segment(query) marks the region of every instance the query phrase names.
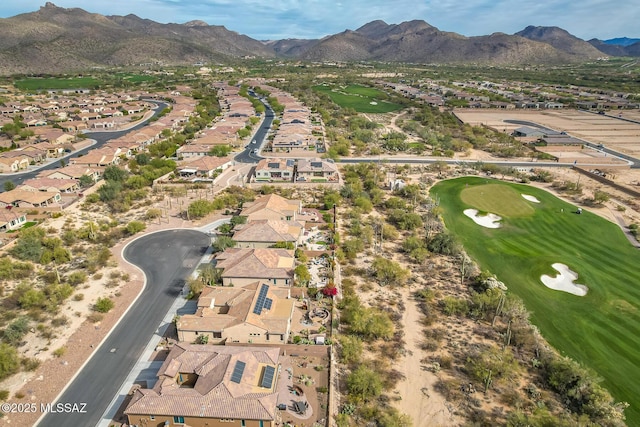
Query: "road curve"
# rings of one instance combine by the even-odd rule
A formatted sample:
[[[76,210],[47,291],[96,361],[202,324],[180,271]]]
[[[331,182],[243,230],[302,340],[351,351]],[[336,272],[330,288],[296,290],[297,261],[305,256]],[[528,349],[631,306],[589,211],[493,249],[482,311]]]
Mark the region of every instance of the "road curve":
[[[62,403],[86,403],[86,413],[50,413],[39,420],[38,427],[83,426],[94,427],[138,360],[144,349],[182,289],[186,279],[196,267],[210,245],[210,237],[200,231],[192,230],[167,230],[146,235],[130,243],[123,251],[124,258],[129,262],[139,267],[146,275],[146,285],[140,295],[108,337],[104,340],[78,374],[56,401]]]

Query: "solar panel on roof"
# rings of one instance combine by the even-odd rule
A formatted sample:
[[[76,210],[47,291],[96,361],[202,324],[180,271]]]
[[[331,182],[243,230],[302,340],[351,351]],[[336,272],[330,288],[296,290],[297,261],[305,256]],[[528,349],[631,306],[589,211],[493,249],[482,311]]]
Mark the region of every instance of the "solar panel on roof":
[[[271,366],[266,366],[264,370],[263,378],[261,383],[261,387],[268,388],[270,389],[272,387],[275,373],[275,367]]]
[[[244,371],[246,365],[245,362],[239,361],[237,361],[232,374],[231,377],[231,381],[236,383],[240,383],[241,380],[243,375]]]
[[[262,284],[255,306],[253,310],[254,315],[255,314],[260,315],[265,305],[266,300],[267,300],[266,296],[268,292],[269,288],[269,286],[265,284]]]
[[[270,310],[272,305],[272,299],[268,298],[265,299],[264,307],[265,309]]]

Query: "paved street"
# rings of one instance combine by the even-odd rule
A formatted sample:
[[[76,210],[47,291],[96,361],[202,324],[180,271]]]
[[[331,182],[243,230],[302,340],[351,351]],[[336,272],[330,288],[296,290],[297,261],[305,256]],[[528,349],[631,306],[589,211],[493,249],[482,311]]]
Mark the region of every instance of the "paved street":
[[[141,268],[146,274],[146,286],[136,301],[56,402],[86,402],[87,413],[53,413],[43,417],[38,425],[43,427],[76,426],[95,426],[142,353],[149,340],[153,335],[185,284],[185,280],[195,268],[210,245],[210,237],[201,232],[193,230],[168,230],[146,235],[134,241],[126,247],[123,254],[125,259]]]

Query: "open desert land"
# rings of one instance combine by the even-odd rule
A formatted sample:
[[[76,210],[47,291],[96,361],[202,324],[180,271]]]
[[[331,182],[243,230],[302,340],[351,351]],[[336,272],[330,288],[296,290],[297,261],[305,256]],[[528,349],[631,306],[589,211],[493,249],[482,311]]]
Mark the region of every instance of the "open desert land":
[[[502,110],[496,111],[461,109],[455,111],[455,115],[464,122],[473,125],[485,125],[500,131],[510,133],[517,128],[524,125],[516,121],[531,122],[561,132],[565,132],[570,135],[595,144],[603,144],[608,148],[633,156],[640,156],[640,123],[628,122],[612,115],[602,115],[576,110],[515,111]],[[622,118],[632,120],[640,120],[640,113],[623,111]]]

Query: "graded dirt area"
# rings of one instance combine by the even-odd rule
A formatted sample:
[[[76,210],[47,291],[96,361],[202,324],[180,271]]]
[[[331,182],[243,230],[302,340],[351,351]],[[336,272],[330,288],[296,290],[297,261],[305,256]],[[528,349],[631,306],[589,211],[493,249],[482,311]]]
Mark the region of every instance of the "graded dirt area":
[[[597,144],[602,144],[611,149],[633,156],[640,156],[640,122],[630,122],[622,119],[635,120],[640,119],[640,113],[623,111],[621,118],[615,114],[601,115],[594,113],[576,110],[540,110],[536,111],[504,110],[455,109],[455,115],[464,122],[473,125],[485,125],[502,132],[510,133],[517,128],[525,125],[506,121],[526,121],[536,123],[542,126]]]

